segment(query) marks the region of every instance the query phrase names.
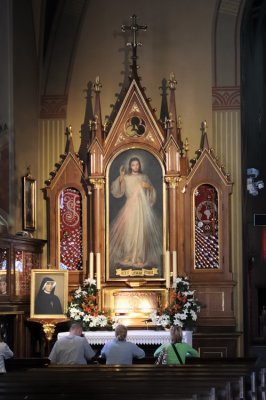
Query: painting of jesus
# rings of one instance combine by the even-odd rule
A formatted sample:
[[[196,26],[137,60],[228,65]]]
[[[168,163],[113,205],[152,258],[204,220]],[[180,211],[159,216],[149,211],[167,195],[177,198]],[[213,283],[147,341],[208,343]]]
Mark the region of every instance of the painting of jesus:
[[[110,209],[109,228],[109,278],[138,278],[142,277],[149,278],[158,278],[162,277],[162,259],[163,247],[162,234],[163,228],[162,217],[163,213],[162,188],[162,172],[160,164],[152,154],[142,149],[137,149],[124,151],[112,162],[109,175],[110,179],[109,198]]]

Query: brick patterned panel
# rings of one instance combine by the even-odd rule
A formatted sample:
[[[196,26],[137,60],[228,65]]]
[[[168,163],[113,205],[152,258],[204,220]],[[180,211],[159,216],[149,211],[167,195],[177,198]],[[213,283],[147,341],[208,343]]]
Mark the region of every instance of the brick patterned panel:
[[[62,119],[66,118],[67,99],[68,99],[66,95],[46,95],[42,97],[41,101],[40,118],[45,119]]]
[[[213,110],[239,110],[240,108],[240,87],[238,86],[228,86],[226,87],[213,87],[212,90],[212,106]]]

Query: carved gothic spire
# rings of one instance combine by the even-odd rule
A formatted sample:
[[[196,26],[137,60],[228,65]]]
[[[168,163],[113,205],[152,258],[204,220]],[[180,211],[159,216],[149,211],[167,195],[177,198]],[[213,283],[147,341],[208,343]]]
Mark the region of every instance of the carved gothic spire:
[[[65,154],[72,153],[74,153],[74,147],[73,142],[72,129],[71,124],[68,128],[67,126],[66,129],[65,134],[67,139],[66,142],[65,150]]]
[[[181,136],[181,120],[180,116],[178,117],[177,118],[176,108],[175,95],[175,91],[177,83],[174,73],[170,73],[170,78],[168,81],[168,86],[170,90],[169,109],[169,119],[171,122],[171,132],[170,132],[181,148],[182,145]]]
[[[95,95],[94,118],[94,127],[95,135],[99,142],[100,143],[102,144],[103,140],[103,139],[102,117],[101,112],[100,93],[102,85],[100,81],[100,80],[99,76],[97,76],[93,85],[93,88]]]
[[[207,134],[207,124],[206,120],[201,123],[201,135],[200,150],[204,150],[205,149],[209,150],[209,146]]]

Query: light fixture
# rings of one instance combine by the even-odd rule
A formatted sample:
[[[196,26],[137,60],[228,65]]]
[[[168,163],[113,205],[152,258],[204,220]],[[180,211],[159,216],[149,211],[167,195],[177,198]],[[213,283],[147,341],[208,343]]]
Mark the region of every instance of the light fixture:
[[[259,190],[264,188],[264,182],[261,180],[259,180],[255,181],[259,174],[259,170],[255,168],[248,168],[247,171],[247,176],[248,174],[247,181],[247,189],[250,195],[251,194],[253,196],[257,196],[259,192]]]

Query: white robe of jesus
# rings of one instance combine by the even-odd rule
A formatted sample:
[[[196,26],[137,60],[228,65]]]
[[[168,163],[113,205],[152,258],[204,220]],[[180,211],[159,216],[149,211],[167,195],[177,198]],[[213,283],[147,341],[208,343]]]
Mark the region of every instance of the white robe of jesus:
[[[110,230],[110,265],[111,269],[114,267],[129,266],[142,268],[146,266],[155,267],[160,266],[160,262],[162,251],[162,242],[161,225],[152,206],[156,200],[156,192],[147,175],[140,173],[135,174],[126,174],[122,180],[119,176],[111,185],[111,193],[115,198],[126,197],[126,201],[124,205],[118,213],[111,225]]]

